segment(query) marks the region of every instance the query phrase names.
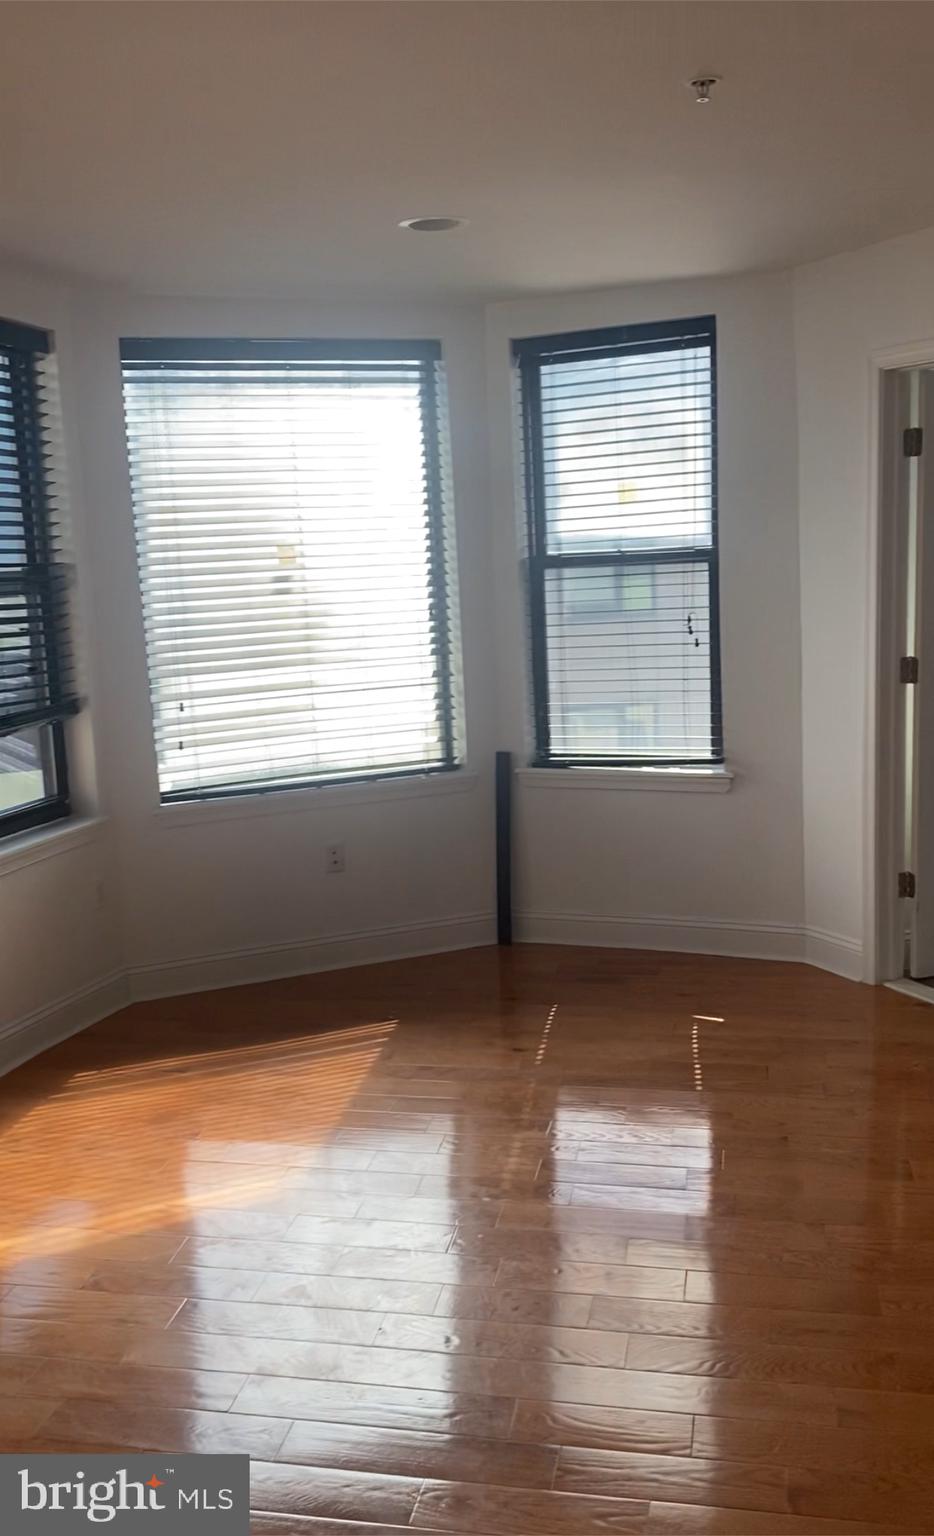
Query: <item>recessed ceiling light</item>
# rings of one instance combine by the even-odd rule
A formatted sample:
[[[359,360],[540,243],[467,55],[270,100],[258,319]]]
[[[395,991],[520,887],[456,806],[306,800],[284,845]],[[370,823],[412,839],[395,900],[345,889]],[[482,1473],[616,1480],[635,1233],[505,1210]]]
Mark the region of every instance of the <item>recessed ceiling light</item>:
[[[426,216],[401,220],[399,227],[417,232],[446,232],[462,226],[468,222],[462,218],[454,216]]]

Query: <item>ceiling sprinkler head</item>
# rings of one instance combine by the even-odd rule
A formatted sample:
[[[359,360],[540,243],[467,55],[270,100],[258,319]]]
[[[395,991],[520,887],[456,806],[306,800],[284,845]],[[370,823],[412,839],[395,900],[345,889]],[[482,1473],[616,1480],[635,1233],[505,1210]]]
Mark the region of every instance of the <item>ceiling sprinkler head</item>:
[[[721,77],[714,75],[694,77],[689,83],[695,92],[695,99],[698,104],[708,104],[711,99],[711,92],[714,86],[720,82]]]

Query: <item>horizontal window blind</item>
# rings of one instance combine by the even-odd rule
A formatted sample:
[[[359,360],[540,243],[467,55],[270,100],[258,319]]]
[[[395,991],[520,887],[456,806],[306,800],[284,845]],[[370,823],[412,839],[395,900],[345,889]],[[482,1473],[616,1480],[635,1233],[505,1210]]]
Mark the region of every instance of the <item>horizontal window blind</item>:
[[[0,739],[58,722],[77,708],[76,685],[67,637],[69,569],[62,556],[58,512],[57,451],[57,396],[49,335],[34,328],[0,321]]]
[[[513,343],[520,381],[528,526],[529,599],[536,749],[535,760],[542,765],[679,765],[720,762],[723,756],[719,666],[717,534],[715,321],[700,319],[524,339]]]
[[[453,768],[456,764],[452,542],[446,532],[443,379],[436,343],[177,341],[161,339],[122,343],[125,407],[160,790],[167,800]]]

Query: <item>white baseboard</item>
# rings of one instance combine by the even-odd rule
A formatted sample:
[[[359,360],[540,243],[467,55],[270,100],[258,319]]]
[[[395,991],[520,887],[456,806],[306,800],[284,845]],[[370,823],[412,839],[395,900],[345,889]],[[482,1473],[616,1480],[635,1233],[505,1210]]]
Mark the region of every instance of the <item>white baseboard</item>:
[[[799,926],[774,923],[742,923],[735,921],[680,917],[642,916],[599,917],[576,913],[550,914],[518,914],[516,925],[519,942],[630,948],[766,959],[799,960],[803,959],[803,931]]]
[[[599,917],[576,913],[553,914],[521,913],[516,919],[517,938],[521,942],[632,948],[774,960],[806,962],[857,981],[862,979],[862,951],[859,942],[817,929],[806,929],[798,925],[682,917]]]
[[[196,956],[115,972],[19,1020],[0,1033],[0,1075],[133,1001],[155,998],[481,946],[495,943],[495,919],[492,913],[472,913],[415,925],[392,925],[305,941]],[[815,929],[805,930],[794,925],[685,918],[639,917],[594,917],[583,914],[524,914],[516,917],[516,942],[629,948],[807,962],[857,981],[862,975],[861,947],[856,941]]]
[[[125,1006],[129,999],[127,979],[123,971],[117,971],[13,1022],[0,1033],[0,1076],[26,1061]]]
[[[393,925],[294,944],[262,946],[253,949],[217,953],[117,971],[13,1022],[0,1033],[0,1075],[134,1001],[224,987],[358,965],[480,946],[495,942],[494,914],[476,913],[415,925]]]
[[[862,946],[860,941],[814,927],[804,929],[804,959],[808,963],[854,981],[862,981],[864,977]]]
[[[130,995],[134,1001],[220,988],[480,946],[495,943],[495,919],[492,913],[473,913],[420,924],[391,925],[288,944],[276,944],[210,954],[130,968],[128,975]]]
[[[882,984],[893,991],[930,1005],[934,1005],[934,988],[910,978],[901,978],[888,981]]]

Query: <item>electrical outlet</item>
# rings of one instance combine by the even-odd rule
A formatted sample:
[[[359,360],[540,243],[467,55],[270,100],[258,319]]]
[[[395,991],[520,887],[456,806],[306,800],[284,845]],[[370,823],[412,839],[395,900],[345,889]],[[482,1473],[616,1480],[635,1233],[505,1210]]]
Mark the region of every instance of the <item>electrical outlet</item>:
[[[344,844],[339,843],[326,846],[325,855],[325,869],[327,873],[344,873],[346,865]]]

